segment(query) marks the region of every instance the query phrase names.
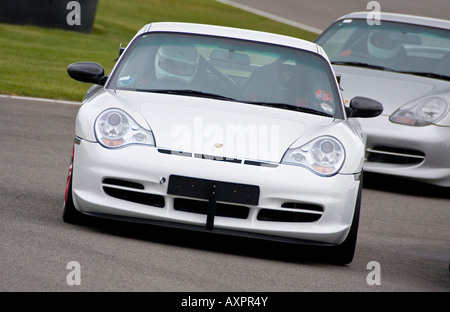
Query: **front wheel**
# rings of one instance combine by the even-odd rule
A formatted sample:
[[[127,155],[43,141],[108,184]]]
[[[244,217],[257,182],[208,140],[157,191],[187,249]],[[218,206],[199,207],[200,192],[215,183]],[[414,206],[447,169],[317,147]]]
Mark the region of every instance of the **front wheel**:
[[[330,263],[340,265],[345,265],[351,263],[353,259],[356,246],[357,236],[358,232],[359,220],[361,203],[362,187],[362,173],[358,192],[357,197],[353,219],[350,230],[344,242],[339,245],[328,247],[317,246],[313,248],[313,257],[318,261]]]

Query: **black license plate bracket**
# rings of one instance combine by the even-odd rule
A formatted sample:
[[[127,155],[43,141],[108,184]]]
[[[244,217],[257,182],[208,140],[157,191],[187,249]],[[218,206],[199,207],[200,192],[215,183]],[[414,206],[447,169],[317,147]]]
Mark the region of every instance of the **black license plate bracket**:
[[[232,203],[248,205],[258,205],[260,192],[259,186],[255,185],[234,183],[211,180],[176,175],[172,175],[169,177],[168,194],[186,197],[209,200],[214,196],[214,201],[218,201]]]

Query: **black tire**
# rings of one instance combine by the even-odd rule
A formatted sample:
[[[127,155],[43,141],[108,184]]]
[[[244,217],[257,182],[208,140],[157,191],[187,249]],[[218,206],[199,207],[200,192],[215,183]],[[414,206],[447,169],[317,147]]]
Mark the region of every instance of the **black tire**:
[[[340,265],[345,265],[351,263],[353,259],[356,247],[357,236],[358,232],[360,212],[361,203],[362,187],[362,173],[358,192],[357,197],[353,219],[350,230],[344,242],[339,245],[328,247],[316,246],[313,250],[313,256],[317,261],[335,264]]]
[[[84,223],[85,219],[85,216],[75,208],[73,201],[72,190],[72,173],[68,179],[68,183],[63,208],[63,215],[62,217],[64,222],[72,224],[80,224]]]

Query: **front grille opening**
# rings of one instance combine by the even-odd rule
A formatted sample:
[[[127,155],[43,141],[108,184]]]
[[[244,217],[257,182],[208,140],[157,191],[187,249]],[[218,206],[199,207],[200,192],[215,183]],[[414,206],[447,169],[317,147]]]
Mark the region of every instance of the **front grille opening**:
[[[180,211],[201,214],[207,214],[209,202],[205,201],[194,200],[181,198],[174,198],[174,209]],[[249,214],[250,208],[245,206],[225,204],[223,203],[216,203],[216,211],[215,215],[217,216],[233,218],[242,219],[247,219]]]
[[[119,179],[109,178],[105,178],[103,182],[105,184],[119,186],[136,189],[143,190],[144,190],[144,186],[142,184],[134,182]]]
[[[403,164],[408,165],[421,163],[425,158],[425,154],[420,151],[411,149],[390,147],[384,146],[375,146],[368,150],[367,161],[372,162],[384,163],[399,164]]]
[[[281,204],[281,207],[286,208],[297,209],[308,210],[312,211],[323,212],[323,207],[319,205],[304,203],[289,202]]]
[[[163,208],[165,205],[164,197],[160,195],[151,194],[131,191],[129,190],[118,189],[106,186],[102,186],[105,193],[112,197],[132,202],[151,206],[156,207]]]
[[[290,211],[286,211],[266,209],[261,209],[258,214],[257,220],[261,221],[284,222],[313,222],[319,220],[322,214],[316,214]]]

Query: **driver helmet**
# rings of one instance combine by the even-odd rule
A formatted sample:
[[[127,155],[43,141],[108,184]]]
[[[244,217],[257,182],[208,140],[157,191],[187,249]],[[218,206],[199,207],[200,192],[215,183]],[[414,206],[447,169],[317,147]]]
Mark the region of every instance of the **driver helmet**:
[[[189,82],[191,81],[197,72],[199,61],[199,55],[197,49],[191,44],[177,44],[175,45],[164,45],[159,48],[156,54],[155,61],[155,74],[158,79],[163,78],[174,78],[183,80]]]
[[[369,54],[374,57],[381,60],[386,60],[395,57],[399,53],[401,49],[401,45],[400,41],[395,38],[396,37],[394,33],[377,31],[378,32],[371,32],[369,35],[367,46]]]

